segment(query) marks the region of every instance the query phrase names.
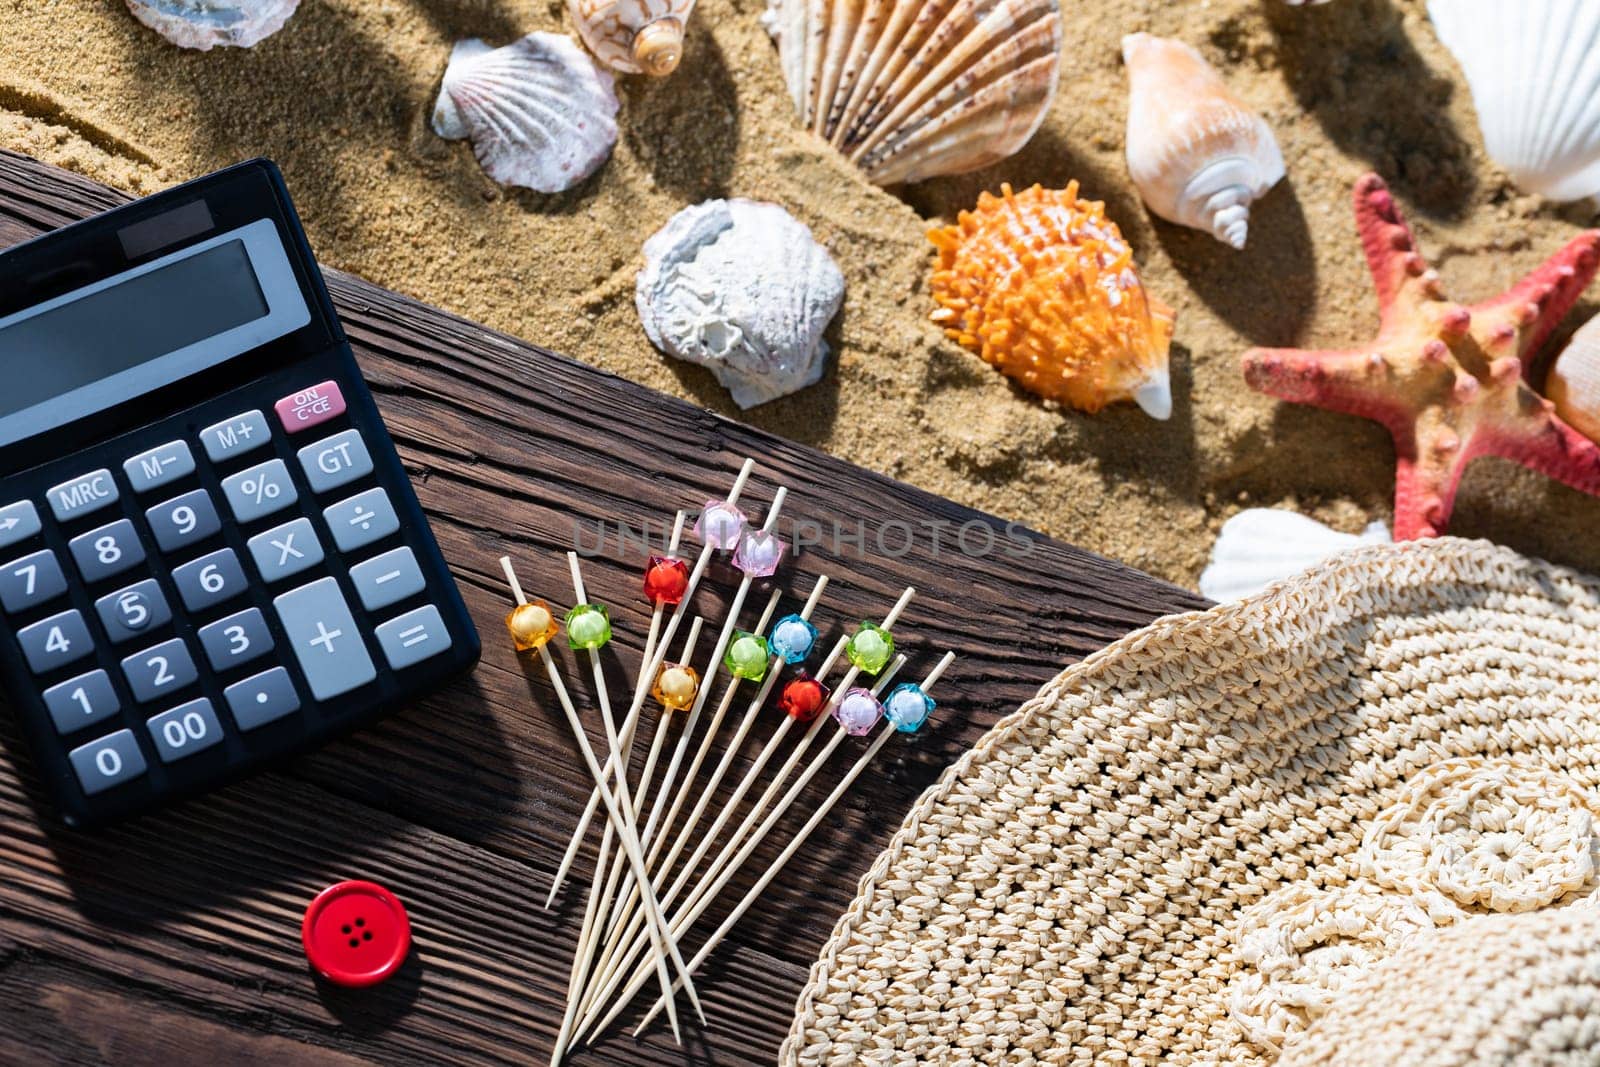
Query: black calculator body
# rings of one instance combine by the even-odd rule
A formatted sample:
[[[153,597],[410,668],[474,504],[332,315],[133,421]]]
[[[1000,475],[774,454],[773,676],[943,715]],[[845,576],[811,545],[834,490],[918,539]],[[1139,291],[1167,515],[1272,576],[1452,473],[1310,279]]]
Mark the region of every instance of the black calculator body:
[[[480,642],[356,363],[276,166],[257,159],[124,206],[0,253],[0,640],[0,674],[31,744],[38,770],[69,825],[101,824],[212,787],[395,710],[471,666]]]

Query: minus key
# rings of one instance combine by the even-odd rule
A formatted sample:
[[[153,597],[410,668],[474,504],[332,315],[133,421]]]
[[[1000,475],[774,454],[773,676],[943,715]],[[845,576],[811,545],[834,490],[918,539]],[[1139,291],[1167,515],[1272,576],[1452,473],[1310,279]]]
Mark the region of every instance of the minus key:
[[[423,575],[410,547],[402,547],[387,552],[351,567],[350,575],[362,607],[370,612],[384,608],[422,592],[426,584]]]

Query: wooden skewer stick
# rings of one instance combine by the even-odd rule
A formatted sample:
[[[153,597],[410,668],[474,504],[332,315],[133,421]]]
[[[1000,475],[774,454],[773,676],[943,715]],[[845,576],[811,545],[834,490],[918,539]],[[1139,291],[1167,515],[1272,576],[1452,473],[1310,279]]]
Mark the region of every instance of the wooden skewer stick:
[[[691,960],[691,970],[698,968],[744,915],[860,774],[865,770],[888,740],[898,732],[891,724],[885,723],[879,735],[844,776],[835,788],[815,810],[810,818],[720,925],[708,938]],[[931,689],[954,660],[955,652],[949,651],[919,685],[925,693]],[[660,1012],[664,1005],[659,999],[634,1032],[636,1036]]]
[[[848,735],[841,726],[755,830],[715,876],[714,880],[703,881],[670,919],[671,927],[682,937],[703,914],[744,863],[798,799],[802,792]],[[640,961],[621,997],[616,998],[612,1011],[592,1030],[590,1040],[604,1029],[648,979],[650,974],[648,961]],[[872,690],[875,696],[881,693],[906,661],[900,654],[879,676]],[[575,1033],[574,1040],[583,1033],[587,1024],[587,1020]],[[612,981],[613,986],[621,982],[620,972]]]
[[[645,658],[627,717],[636,718],[648,693],[650,684],[664,660],[665,652],[675,637],[678,626],[688,609],[693,596],[715,550],[710,544],[703,546],[690,577],[685,594],[670,618],[654,655]],[[563,883],[600,802],[597,789],[591,796],[554,878],[546,907],[550,906]],[[730,506],[736,504],[754,467],[754,459],[746,459],[725,501]]]
[[[608,787],[601,765],[596,757],[585,730],[546,645],[540,645],[538,651],[552,686],[567,717],[580,751],[601,795],[601,799],[610,817],[620,823],[624,850],[636,859],[639,870],[643,871],[643,855],[629,822],[623,818],[624,808]],[[675,943],[668,935],[652,890],[645,893],[647,911],[656,911],[650,922],[658,954],[657,971],[666,998],[671,1002],[676,988],[667,969],[665,946],[670,945],[671,951],[684,979],[688,981],[689,977]],[[519,606],[527,601],[516,578],[509,557],[502,557],[501,563],[515,598]],[[565,1050],[565,1042],[558,1039],[558,1047],[552,1063],[558,1063]],[[668,1015],[675,1018],[675,1010],[669,1002]]]

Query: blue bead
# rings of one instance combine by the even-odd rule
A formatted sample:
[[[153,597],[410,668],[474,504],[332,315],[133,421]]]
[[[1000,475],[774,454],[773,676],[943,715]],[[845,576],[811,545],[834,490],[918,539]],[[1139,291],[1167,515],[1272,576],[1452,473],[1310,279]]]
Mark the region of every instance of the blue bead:
[[[792,665],[802,662],[810,653],[818,635],[816,627],[798,614],[791,614],[777,621],[769,632],[769,644],[773,653],[781,656],[787,664]]]
[[[885,717],[899,731],[909,733],[916,732],[924,725],[936,706],[936,702],[914,683],[904,683],[893,689],[884,703]]]

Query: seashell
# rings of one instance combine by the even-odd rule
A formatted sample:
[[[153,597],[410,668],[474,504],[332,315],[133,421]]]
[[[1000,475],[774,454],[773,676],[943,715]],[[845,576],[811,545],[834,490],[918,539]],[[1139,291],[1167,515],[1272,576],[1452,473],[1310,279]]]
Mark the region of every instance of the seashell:
[[[809,229],[777,205],[736,199],[708,201],[682,210],[644,244],[645,266],[636,279],[636,305],[650,342],[668,355],[710,368],[741,408],[749,408],[794,392],[821,379],[829,349],[822,335],[843,301],[844,278],[826,250],[814,240]]]
[[[612,69],[626,73],[666,76],[676,69],[682,57],[685,26],[695,6],[694,0],[568,0],[569,8],[583,42],[600,61]]]
[[[617,138],[616,114],[619,107],[611,78],[567,36],[537,32],[496,50],[477,38],[459,41],[452,51],[431,120],[434,131],[446,139],[471,138],[474,153],[486,173],[502,185],[525,187],[546,193],[562,192],[588,177],[608,159]]]
[[[1131,82],[1126,153],[1130,175],[1147,206],[1163,219],[1207,232],[1236,249],[1245,248],[1251,204],[1285,176],[1284,160],[1270,127],[1226,86],[1218,72],[1193,48],[1182,42],[1137,32],[1123,38],[1123,54]]]
[[[888,185],[977,169],[1007,157],[1027,143],[1042,122],[1055,91],[1060,68],[1061,34],[1058,0],[870,0],[838,5],[817,0],[771,0],[762,21],[777,42],[783,73],[802,124],[838,149],[877,185]]]
[[[1285,509],[1247,509],[1230,518],[1223,526],[1199,584],[1201,595],[1218,602],[1229,602],[1255,595],[1274,583],[1297,574],[1338,553],[1364,545],[1392,543],[1392,538],[1385,524],[1374,520],[1359,536],[1338,532],[1311,518]]]
[[[1430,0],[1428,11],[1440,39],[1461,64],[1470,87],[1487,151],[1522,188],[1555,200],[1570,201],[1600,194],[1600,4],[1590,0],[1530,0],[1512,5],[1495,0]]]
[[[127,0],[129,9],[138,20],[177,46],[204,51],[216,46],[250,47],[281,29],[297,7],[300,0]]]
[[[1546,382],[1545,393],[1554,404],[1556,414],[1569,425],[1591,440],[1600,443],[1600,316],[1595,316],[1578,330],[1552,364]]]
[[[956,224],[928,232],[937,250],[931,290],[938,307],[931,316],[952,337],[1034,393],[1094,413],[1112,401],[1133,400],[1155,419],[1167,419],[1171,413],[1168,354],[1175,314],[1147,293],[1133,266],[1131,250],[1099,202],[1079,201],[1077,181],[1062,190],[1046,190],[1037,185],[1017,195],[1005,184],[1000,198],[983,192],[974,211],[961,213]]]

